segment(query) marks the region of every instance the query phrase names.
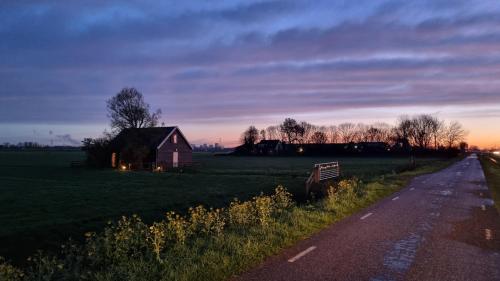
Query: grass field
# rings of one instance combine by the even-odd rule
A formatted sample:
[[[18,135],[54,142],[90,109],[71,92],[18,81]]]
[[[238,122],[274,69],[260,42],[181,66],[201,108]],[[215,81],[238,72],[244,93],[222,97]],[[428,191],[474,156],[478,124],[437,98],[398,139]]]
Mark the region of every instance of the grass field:
[[[481,156],[480,159],[489,189],[494,200],[498,211],[500,212],[500,157],[496,156]]]
[[[200,164],[195,170],[182,173],[122,172],[111,170],[101,170],[78,168],[70,168],[69,163],[75,160],[80,160],[85,156],[80,152],[0,152],[0,235],[0,256],[5,256],[15,261],[20,260],[33,253],[36,248],[54,248],[69,237],[81,238],[84,232],[92,230],[100,230],[107,220],[115,220],[121,216],[137,213],[148,221],[156,220],[167,210],[185,211],[188,207],[200,204],[217,207],[225,206],[235,197],[245,200],[261,192],[270,193],[279,184],[285,185],[297,198],[303,197],[304,182],[314,163],[338,160],[344,176],[356,176],[365,181],[373,181],[381,175],[400,170],[408,164],[407,158],[321,158],[305,157],[301,158],[223,157],[215,157],[210,154],[194,154],[193,159]],[[438,159],[417,159],[417,165],[423,166],[437,161]]]

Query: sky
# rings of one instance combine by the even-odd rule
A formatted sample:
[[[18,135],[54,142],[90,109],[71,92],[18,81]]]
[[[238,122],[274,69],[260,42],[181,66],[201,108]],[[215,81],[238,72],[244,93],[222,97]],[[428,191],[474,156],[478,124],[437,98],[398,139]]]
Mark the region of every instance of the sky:
[[[178,125],[192,144],[221,142],[229,146],[236,144],[242,131],[251,124],[261,128],[276,124],[289,117],[319,125],[329,125],[344,122],[394,122],[401,115],[429,113],[442,119],[460,121],[469,132],[468,143],[482,146],[500,146],[500,1],[453,1],[449,0],[395,1],[358,0],[354,1],[107,1],[7,1],[0,1],[0,142],[35,141],[46,144],[78,144],[85,137],[96,137],[109,128],[105,101],[125,87],[136,87],[153,109],[161,108],[164,125]]]

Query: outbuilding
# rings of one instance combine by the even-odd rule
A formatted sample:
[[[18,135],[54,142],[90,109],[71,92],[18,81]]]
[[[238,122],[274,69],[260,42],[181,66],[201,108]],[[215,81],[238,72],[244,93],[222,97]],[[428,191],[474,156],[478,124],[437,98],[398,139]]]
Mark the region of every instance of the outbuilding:
[[[111,166],[115,168],[126,169],[143,169],[164,170],[192,165],[192,147],[180,129],[176,126],[171,127],[131,128],[122,130],[111,142],[112,155],[111,156]]]

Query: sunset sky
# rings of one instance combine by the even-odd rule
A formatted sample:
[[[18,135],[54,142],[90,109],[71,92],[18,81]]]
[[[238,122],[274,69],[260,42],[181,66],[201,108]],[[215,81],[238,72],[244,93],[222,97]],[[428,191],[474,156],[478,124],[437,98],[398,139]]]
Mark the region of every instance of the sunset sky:
[[[167,125],[178,125],[193,144],[220,140],[227,145],[234,145],[245,128],[252,124],[260,128],[276,124],[288,116],[318,125],[338,124],[345,121],[370,123],[375,122],[393,123],[402,114],[431,113],[442,119],[460,121],[469,132],[468,143],[483,146],[500,146],[500,1],[447,1],[439,0],[417,1],[173,1],[130,1],[80,1],[0,1],[0,142],[36,141],[47,144],[78,144],[83,137],[96,137],[109,127],[104,102],[124,87],[137,87],[153,109],[160,108],[163,112],[162,121]]]

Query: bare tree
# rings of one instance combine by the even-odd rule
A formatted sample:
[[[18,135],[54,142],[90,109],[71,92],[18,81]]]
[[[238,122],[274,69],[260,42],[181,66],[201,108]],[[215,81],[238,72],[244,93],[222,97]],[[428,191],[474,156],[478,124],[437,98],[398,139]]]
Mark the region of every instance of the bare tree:
[[[267,138],[271,140],[278,139],[279,137],[279,132],[278,126],[270,126],[266,128],[266,130]]]
[[[356,135],[356,125],[352,123],[342,123],[338,127],[337,126],[340,139],[343,143],[347,143],[355,141]]]
[[[319,131],[317,131],[313,133],[311,137],[311,142],[315,144],[323,144],[327,143],[328,139],[327,135],[323,132]]]
[[[255,126],[251,126],[242,134],[241,141],[242,143],[247,150],[252,150],[254,145],[258,140],[259,134],[259,132]]]
[[[411,119],[411,124],[412,128],[410,132],[410,136],[414,144],[422,149],[430,148],[429,147],[433,139],[433,128],[437,126],[436,124],[437,120],[436,118],[430,115],[426,114],[421,114]]]
[[[262,129],[261,131],[260,129],[260,136],[261,140],[266,140],[266,130]]]
[[[435,149],[438,149],[439,147],[439,141],[442,137],[444,125],[443,121],[442,121],[435,117],[431,117],[432,120],[430,120],[430,130],[432,138],[434,143],[433,145]]]
[[[362,123],[358,123],[357,125],[356,123],[356,132],[354,140],[357,142],[359,142],[368,141],[367,136],[367,132],[369,128],[370,127]]]
[[[337,143],[339,140],[339,134],[337,126],[333,125],[328,127],[328,132],[329,138],[331,143]]]
[[[155,113],[150,113],[150,106],[145,102],[141,93],[134,88],[124,88],[113,97],[107,101],[107,105],[108,115],[111,120],[111,126],[113,130],[122,130],[128,128],[132,128],[155,127],[157,124],[161,114],[161,110],[158,109]]]
[[[371,126],[365,131],[363,139],[368,142],[376,142],[381,141],[382,137],[382,131],[379,129],[373,126]]]
[[[444,142],[447,148],[450,148],[458,146],[465,138],[467,135],[467,131],[464,130],[462,126],[459,122],[454,121],[449,124],[445,129],[443,134]]]
[[[313,133],[315,132],[316,126],[304,121],[301,121],[299,125],[302,129],[302,135],[299,137],[298,142],[301,143],[308,143]]]

